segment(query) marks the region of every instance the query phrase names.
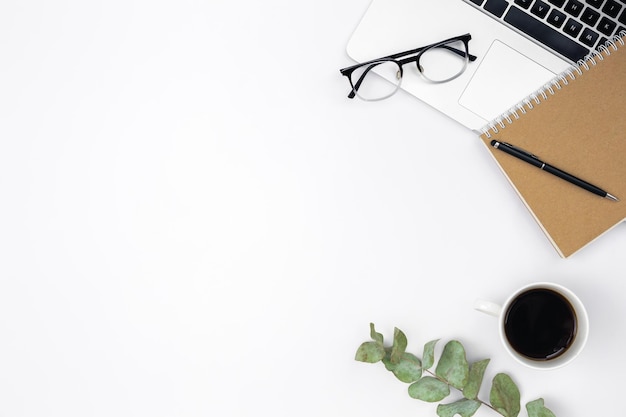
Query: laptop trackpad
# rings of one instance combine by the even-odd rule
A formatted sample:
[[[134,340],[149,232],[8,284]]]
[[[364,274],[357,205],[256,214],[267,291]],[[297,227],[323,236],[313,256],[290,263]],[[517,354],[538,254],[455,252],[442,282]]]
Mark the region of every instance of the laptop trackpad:
[[[555,74],[500,41],[495,40],[459,100],[460,104],[485,119],[490,121],[498,117],[553,78]]]

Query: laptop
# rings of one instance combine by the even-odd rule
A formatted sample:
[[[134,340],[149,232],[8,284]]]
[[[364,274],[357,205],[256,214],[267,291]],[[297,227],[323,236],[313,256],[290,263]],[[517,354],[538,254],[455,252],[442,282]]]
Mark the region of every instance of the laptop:
[[[485,126],[547,83],[626,27],[626,0],[377,0],[373,0],[348,42],[347,53],[355,61],[362,62],[427,45],[470,32],[469,52],[477,57],[458,78],[442,84],[428,83],[414,71],[404,71],[401,88],[465,126],[478,132]]]

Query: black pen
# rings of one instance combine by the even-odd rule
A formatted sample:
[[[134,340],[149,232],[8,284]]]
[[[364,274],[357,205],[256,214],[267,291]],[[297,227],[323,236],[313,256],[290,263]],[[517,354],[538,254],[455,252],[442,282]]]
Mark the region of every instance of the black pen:
[[[540,160],[538,157],[524,150],[507,143],[493,140],[491,142],[491,146],[506,153],[524,161],[538,168],[554,175],[599,196],[615,201],[619,201],[618,198],[603,190],[583,180],[565,172]]]

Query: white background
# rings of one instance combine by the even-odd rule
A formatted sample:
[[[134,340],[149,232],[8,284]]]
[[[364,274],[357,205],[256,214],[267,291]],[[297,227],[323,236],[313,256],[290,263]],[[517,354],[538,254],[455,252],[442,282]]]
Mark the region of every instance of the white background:
[[[524,403],[541,396],[558,417],[616,414],[623,387],[624,314],[625,227],[621,225],[571,258],[560,259],[474,134],[403,92],[381,103],[347,100],[348,85],[337,69],[352,64],[344,50],[369,0],[263,1],[58,0],[3,3],[0,7],[0,387],[0,416],[435,416],[435,406],[408,398],[405,386],[382,368],[353,361],[357,346],[368,338],[370,321],[390,340],[396,325],[407,334],[410,350],[421,355],[422,344],[434,338],[462,340],[472,361],[492,357],[481,398],[488,399],[489,380],[498,372],[509,372],[520,386]],[[548,372],[527,370],[507,356],[499,342],[495,319],[471,310],[477,296],[501,302],[516,288],[536,280],[554,281],[570,287],[586,303],[591,323],[590,339],[581,357],[564,369]],[[496,415],[485,407],[477,416]]]

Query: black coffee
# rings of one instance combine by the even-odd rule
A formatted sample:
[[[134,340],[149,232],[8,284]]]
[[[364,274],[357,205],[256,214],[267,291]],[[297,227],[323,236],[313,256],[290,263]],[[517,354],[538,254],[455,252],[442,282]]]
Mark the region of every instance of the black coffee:
[[[557,357],[566,351],[573,343],[576,333],[576,317],[573,307],[563,296],[554,291],[546,289],[531,289],[519,295],[510,305],[505,315],[505,334],[512,347],[520,354],[534,360],[548,360]]]

